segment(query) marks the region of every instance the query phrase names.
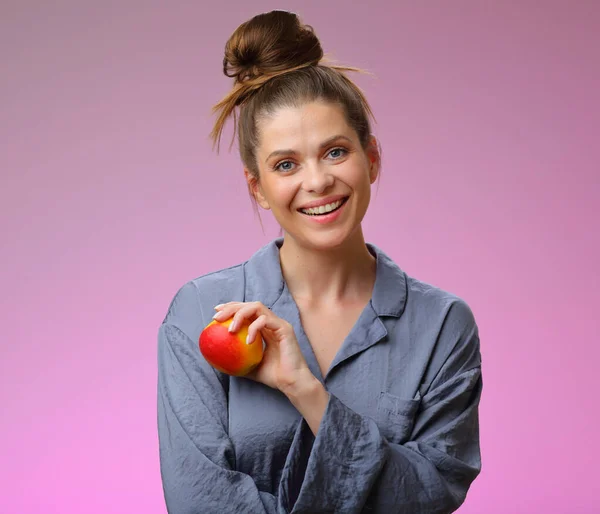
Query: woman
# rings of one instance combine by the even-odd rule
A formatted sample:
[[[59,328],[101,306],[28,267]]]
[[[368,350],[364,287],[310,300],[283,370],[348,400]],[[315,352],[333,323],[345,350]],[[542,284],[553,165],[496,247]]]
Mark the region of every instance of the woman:
[[[323,52],[315,33],[292,13],[275,11],[254,17],[236,29],[225,47],[224,73],[235,78],[234,90],[215,107],[220,113],[212,136],[217,144],[225,121],[239,107],[239,146],[251,197],[264,209],[271,209],[285,234],[257,251],[247,262],[188,281],[177,293],[159,330],[159,383],[158,418],[161,472],[167,507],[172,514],[195,513],[450,513],[460,505],[480,469],[478,406],[482,387],[478,329],[469,306],[458,297],[408,276],[377,246],[365,243],[361,227],[381,161],[376,139],[370,133],[369,106],[357,87],[342,72],[347,69],[322,64]],[[199,352],[198,337],[213,317],[221,321],[234,317],[234,333],[244,320],[250,322],[249,340],[259,333],[266,344],[263,362],[247,377],[231,377],[212,368]]]

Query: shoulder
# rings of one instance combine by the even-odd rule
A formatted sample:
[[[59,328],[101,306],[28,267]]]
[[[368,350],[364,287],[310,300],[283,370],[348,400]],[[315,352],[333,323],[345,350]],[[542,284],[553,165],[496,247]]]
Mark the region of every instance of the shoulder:
[[[163,323],[169,322],[176,319],[195,317],[204,325],[208,323],[214,313],[214,305],[243,298],[244,286],[244,268],[247,261],[230,267],[208,273],[189,280],[179,287],[171,300]]]
[[[457,351],[479,352],[479,330],[473,310],[467,301],[456,294],[413,277],[407,276],[407,284],[408,292],[407,311],[409,318],[414,321],[415,330],[427,333],[433,345],[432,351],[441,359],[445,359]]]
[[[272,283],[278,281],[276,274],[271,273],[272,267],[278,263],[278,240],[274,240],[260,248],[246,260],[232,266],[204,274],[188,281],[179,287],[171,301],[165,317],[163,323],[179,324],[193,321],[193,327],[195,331],[209,323],[213,319],[215,305],[232,301],[244,301],[248,294],[252,297],[257,296],[260,300],[265,296],[264,291],[276,290]],[[259,295],[252,295],[253,289],[259,289]]]
[[[408,304],[423,317],[430,319],[449,321],[453,324],[463,325],[469,327],[476,324],[474,314],[472,309],[465,299],[456,294],[408,275],[406,275],[408,294]]]

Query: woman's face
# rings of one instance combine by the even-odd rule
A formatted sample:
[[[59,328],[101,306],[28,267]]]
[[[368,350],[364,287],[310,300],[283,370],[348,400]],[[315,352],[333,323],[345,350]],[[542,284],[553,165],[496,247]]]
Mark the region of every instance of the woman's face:
[[[259,172],[259,181],[254,180],[246,169],[246,177],[260,206],[271,210],[282,228],[301,245],[316,248],[331,248],[341,245],[360,225],[370,201],[370,187],[377,177],[380,159],[375,138],[372,137],[366,151],[362,147],[355,131],[347,124],[342,110],[338,105],[321,101],[315,101],[296,107],[283,107],[258,121],[260,143],[256,155]],[[316,210],[306,210],[316,205],[322,206]]]

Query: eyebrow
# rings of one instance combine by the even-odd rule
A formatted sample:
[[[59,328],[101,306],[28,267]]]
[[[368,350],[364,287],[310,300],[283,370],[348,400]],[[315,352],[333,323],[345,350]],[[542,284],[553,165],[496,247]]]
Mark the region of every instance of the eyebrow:
[[[345,136],[340,134],[329,138],[323,142],[319,146],[319,150],[322,150],[334,142],[340,140],[344,140],[351,144],[352,144],[352,140]],[[283,149],[274,151],[269,155],[265,161],[266,163],[270,159],[275,156],[282,155],[297,155],[298,152],[292,149]]]

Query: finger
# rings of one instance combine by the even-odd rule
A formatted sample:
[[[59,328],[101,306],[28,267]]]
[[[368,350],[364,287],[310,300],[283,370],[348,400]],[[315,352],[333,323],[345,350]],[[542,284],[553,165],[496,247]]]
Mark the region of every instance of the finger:
[[[264,316],[264,320],[261,324],[261,330],[265,328],[284,335],[295,335],[293,327],[290,323],[274,314],[271,310],[259,302],[255,302],[254,304],[247,304],[236,313],[232,322],[229,328],[230,331],[234,331],[238,329],[242,320],[246,318],[250,318],[254,315],[258,317]]]
[[[227,302],[225,303],[219,304],[214,306],[214,309],[218,311],[223,310],[223,309],[233,305],[239,305],[243,303],[244,302]]]
[[[277,332],[284,334],[288,334],[294,332],[293,328],[291,324],[285,320],[279,317],[270,310],[264,306],[265,323],[264,328]]]
[[[213,319],[220,321],[224,321],[230,318],[240,307],[244,305],[242,302],[230,302],[223,305],[213,317]]]
[[[248,334],[246,344],[252,344],[257,334],[265,327],[267,322],[266,319],[266,315],[262,314],[254,321],[250,325],[248,329]]]
[[[242,305],[235,313],[232,321],[229,327],[229,332],[235,332],[238,328],[244,319],[251,319],[255,316],[257,317],[263,314],[267,314],[268,310],[262,303],[258,302],[250,302]]]
[[[239,302],[231,301],[233,302],[228,302],[216,305],[214,307],[215,310],[220,310],[226,307],[234,305],[240,305],[244,302]]]

